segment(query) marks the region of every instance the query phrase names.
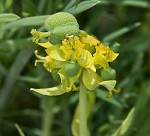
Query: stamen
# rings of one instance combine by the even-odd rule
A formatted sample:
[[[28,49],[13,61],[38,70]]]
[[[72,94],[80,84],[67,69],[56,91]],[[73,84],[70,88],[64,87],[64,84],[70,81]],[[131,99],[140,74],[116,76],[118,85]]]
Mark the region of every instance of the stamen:
[[[114,88],[112,91],[116,93],[120,93],[121,89],[120,88],[116,89]]]
[[[42,60],[47,60],[47,58],[45,57],[41,57],[43,56],[38,55],[38,50],[34,50],[36,51],[34,52],[36,57]]]
[[[34,64],[36,66],[38,65],[36,64],[40,62],[44,63],[47,61],[44,60],[36,60]]]
[[[106,92],[107,95],[105,96],[108,98],[112,97],[112,91]]]

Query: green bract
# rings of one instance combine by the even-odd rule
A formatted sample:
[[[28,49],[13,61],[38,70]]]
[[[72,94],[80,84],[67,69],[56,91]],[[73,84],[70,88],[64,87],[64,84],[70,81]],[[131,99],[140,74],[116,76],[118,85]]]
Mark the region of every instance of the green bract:
[[[80,67],[78,63],[76,62],[70,62],[65,65],[65,70],[66,74],[70,77],[72,77],[78,74]]]
[[[56,82],[60,83],[61,81],[59,74],[57,73],[59,69],[54,69],[54,71],[53,69],[51,73],[53,78]]]
[[[78,36],[80,31],[79,26],[76,19],[72,14],[64,12],[59,12],[57,13],[52,15],[47,18],[45,22],[45,29],[51,33],[51,36],[57,40],[62,40],[64,39],[66,35],[71,35]]]
[[[116,71],[113,69],[109,67],[110,68],[104,69],[102,69],[101,72],[101,76],[103,80],[114,80],[116,76]]]

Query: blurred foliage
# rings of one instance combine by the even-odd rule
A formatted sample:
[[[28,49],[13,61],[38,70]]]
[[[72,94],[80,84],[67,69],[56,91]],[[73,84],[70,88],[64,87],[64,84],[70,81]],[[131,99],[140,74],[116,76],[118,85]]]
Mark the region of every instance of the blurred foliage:
[[[111,98],[105,98],[104,88],[97,88],[95,105],[91,107],[92,114],[89,119],[89,127],[91,132],[91,136],[150,136],[150,110],[149,106],[150,100],[150,2],[147,0],[101,0],[101,3],[97,0],[42,0],[1,0],[0,3],[0,136],[20,136],[15,126],[16,122],[19,126],[19,132],[23,131],[28,136],[41,136],[41,133],[47,133],[46,127],[48,127],[51,136],[71,136],[71,124],[78,100],[78,93],[70,93],[55,97],[45,97],[29,91],[31,87],[37,87],[35,88],[54,86],[56,84],[49,73],[39,65],[35,68],[34,63],[34,49],[38,47],[32,43],[31,38],[30,31],[33,27],[43,31],[43,24],[47,16],[47,15],[55,13],[59,11],[66,11],[75,15],[81,27],[79,28],[93,34],[107,45],[120,54],[118,58],[113,65],[117,73],[117,87],[121,87],[121,93],[115,95]]]

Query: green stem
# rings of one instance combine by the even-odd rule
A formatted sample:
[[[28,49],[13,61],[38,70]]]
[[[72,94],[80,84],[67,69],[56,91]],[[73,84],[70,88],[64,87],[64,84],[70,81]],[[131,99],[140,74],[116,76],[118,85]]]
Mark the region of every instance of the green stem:
[[[53,114],[52,110],[54,101],[53,98],[48,98],[50,97],[46,98],[44,96],[43,101],[44,108],[43,111],[43,117],[42,132],[42,136],[52,136],[52,132],[51,134],[52,129],[53,115]]]
[[[32,29],[30,33],[33,35],[33,39],[32,37],[33,42],[38,43],[39,40],[46,37],[50,37],[51,33],[49,32],[42,32],[35,30],[37,29]]]
[[[40,32],[40,33],[42,37],[43,38],[48,37],[52,34],[49,32]]]
[[[85,87],[82,82],[80,82],[80,86],[79,97],[79,104],[80,110],[79,114],[80,118],[79,116],[80,121],[79,136],[86,136],[87,134],[87,112],[86,114],[87,108],[87,91]]]

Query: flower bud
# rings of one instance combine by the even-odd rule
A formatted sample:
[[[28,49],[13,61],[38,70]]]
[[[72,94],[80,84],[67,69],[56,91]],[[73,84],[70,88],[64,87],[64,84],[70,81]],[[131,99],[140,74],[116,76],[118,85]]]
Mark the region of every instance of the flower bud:
[[[56,27],[53,31],[53,33],[56,39],[64,40],[62,39],[64,39],[66,35],[75,35],[73,36],[78,35],[79,35],[79,28],[78,27],[74,25],[74,26],[69,25],[67,26],[62,26]]]
[[[68,76],[72,77],[78,74],[80,67],[78,63],[76,62],[70,62],[66,64],[65,67],[65,71]]]
[[[76,36],[80,34],[79,33],[80,31],[79,26],[76,19],[72,14],[64,12],[59,12],[57,13],[52,15],[47,18],[45,22],[45,29],[50,32],[52,36],[58,40],[62,40],[64,39],[66,35],[72,35]]]
[[[101,76],[103,80],[114,80],[116,77],[116,72],[113,68],[109,67],[110,68],[102,69],[101,72]]]

